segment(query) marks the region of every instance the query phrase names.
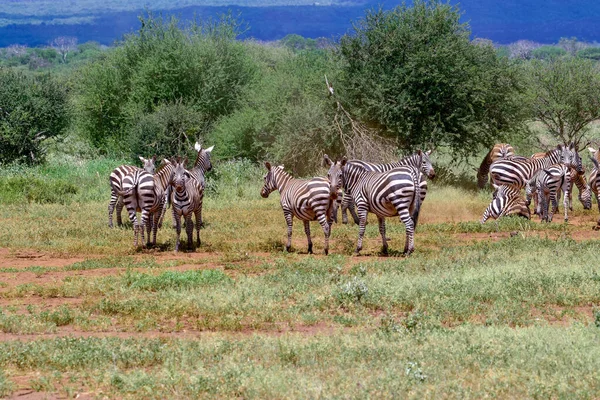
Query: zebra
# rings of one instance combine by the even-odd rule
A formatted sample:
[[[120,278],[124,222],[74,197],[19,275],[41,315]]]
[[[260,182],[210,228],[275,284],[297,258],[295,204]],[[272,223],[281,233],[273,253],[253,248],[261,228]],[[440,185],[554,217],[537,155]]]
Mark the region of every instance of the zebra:
[[[342,159],[330,168],[330,172],[336,168],[340,168],[344,191],[350,194],[358,209],[359,223],[359,236],[355,253],[360,255],[366,225],[368,211],[377,215],[382,241],[382,253],[387,255],[388,249],[385,225],[385,218],[398,215],[405,225],[406,231],[406,240],[403,255],[410,255],[414,250],[414,231],[417,224],[421,205],[421,173],[419,167],[405,166],[395,168],[385,172],[368,171],[360,166]],[[417,165],[421,165],[421,161]]]
[[[118,192],[122,190],[122,184],[123,178],[128,174],[140,168],[129,165],[121,165],[112,171],[109,177],[109,181],[111,189],[111,195],[108,207],[108,224],[111,229],[113,226],[113,213],[116,207],[117,226],[122,226],[122,219],[121,214],[123,207],[122,197],[118,195]],[[149,159],[139,156],[139,158],[142,162],[144,170],[152,174],[155,170],[156,155]]]
[[[590,160],[591,160],[594,166],[590,173],[589,180],[590,189],[594,194],[596,198],[598,206],[600,212],[600,200],[599,196],[600,180],[600,176],[597,171],[600,171],[600,167],[599,162],[596,157],[596,155],[593,151],[592,154],[594,156],[590,156]],[[596,230],[600,230],[600,219],[599,219],[596,226],[592,229]]]
[[[199,193],[199,208],[196,217],[198,226],[203,227],[202,210],[204,191],[206,183],[205,182],[205,174],[212,170],[212,164],[210,158],[210,156],[214,146],[204,149],[202,147],[197,141],[195,147],[197,154],[194,166],[189,171],[192,176],[199,182],[202,189]]]
[[[485,211],[480,222],[482,224],[486,222],[489,218],[497,219],[503,216],[514,214],[525,218],[530,219],[530,210],[522,196],[520,188],[512,185],[496,185],[492,183],[494,188],[493,199],[492,201]]]
[[[406,166],[412,166],[421,170],[421,172],[431,179],[435,178],[435,171],[432,165],[429,157],[431,150],[424,152],[419,150],[414,154],[406,157],[396,162],[384,164],[378,164],[356,160],[349,160],[347,163],[359,166],[368,171],[381,172],[385,172],[397,167]],[[359,218],[354,208],[353,200],[350,194],[345,191],[342,201],[342,223],[348,224],[347,210],[349,209],[355,223],[359,225]],[[424,201],[427,190],[427,182],[423,179],[421,183],[421,203]]]
[[[558,145],[556,149],[548,151],[543,158],[533,158],[513,157],[496,161],[491,165],[490,170],[492,181],[496,186],[507,184],[521,188],[525,187],[528,181],[540,170],[555,164],[561,163],[576,169],[579,174],[584,172],[581,160],[572,142],[568,147],[564,145]]]
[[[571,185],[571,175],[570,168],[562,164],[556,164],[539,172],[537,175],[535,186],[538,199],[538,214],[542,221],[551,222],[553,217],[553,213],[558,209],[557,198],[561,190],[566,193],[563,200],[564,212],[564,220],[568,222],[568,208],[569,188]],[[549,207],[551,201],[553,208]]]
[[[477,170],[477,184],[480,189],[484,188],[489,179],[489,173],[490,165],[495,161],[504,158],[510,157],[515,155],[514,148],[510,144],[500,143],[493,146],[491,150],[487,153],[482,162],[480,166]]]
[[[145,226],[148,234],[148,241],[145,246],[155,245],[159,219],[165,206],[165,194],[169,184],[169,179],[174,167],[172,163],[165,159],[153,175],[149,172],[139,169],[135,170],[123,177],[122,190],[117,193],[123,197],[123,201],[128,211],[130,219],[134,227],[135,235],[134,245],[137,247],[138,241],[138,235],[141,227],[142,244],[144,240],[144,228]],[[137,223],[136,211],[141,211],[142,215],[140,224]],[[152,230],[152,240],[150,238]]]
[[[193,177],[191,173],[185,169],[186,159],[178,158],[172,161],[174,168],[170,176],[171,195],[170,194],[173,217],[177,236],[175,251],[179,251],[181,228],[181,216],[185,221],[187,237],[187,251],[193,251],[193,237],[194,225],[192,219],[192,213],[196,218],[196,231],[197,247],[201,244],[200,237],[199,212],[202,201],[201,195],[203,189],[199,181]]]
[[[579,174],[575,168],[570,168],[570,184],[568,194],[568,198],[569,210],[573,212],[572,199],[572,190],[573,184],[577,187],[579,192],[578,199],[582,203],[584,210],[589,210],[592,206],[592,199],[590,187],[587,182],[584,174]],[[558,200],[560,200],[560,192],[558,195]]]
[[[304,228],[308,243],[308,253],[312,254],[313,245],[310,232],[310,221],[318,221],[323,230],[325,238],[325,255],[329,254],[329,239],[331,230],[330,223],[331,210],[338,190],[338,184],[334,175],[333,182],[326,178],[318,177],[306,180],[294,178],[283,170],[284,166],[273,166],[268,162],[264,162],[267,172],[264,177],[264,183],[260,193],[263,198],[268,198],[269,194],[276,190],[280,192],[280,202],[287,225],[287,243],[284,249],[289,252],[291,248],[293,218],[295,217],[304,222]]]

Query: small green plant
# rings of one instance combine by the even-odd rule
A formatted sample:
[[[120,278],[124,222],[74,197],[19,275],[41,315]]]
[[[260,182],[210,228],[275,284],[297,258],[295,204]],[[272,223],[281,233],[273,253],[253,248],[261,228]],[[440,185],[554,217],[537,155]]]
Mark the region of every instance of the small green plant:
[[[596,327],[600,328],[600,309],[599,309],[595,307],[593,311],[594,319],[594,323]]]
[[[406,376],[407,376],[419,382],[423,382],[427,379],[427,375],[423,373],[423,372],[418,362],[409,361],[407,364],[405,371]]]
[[[336,296],[340,304],[347,305],[353,303],[360,303],[364,299],[368,292],[368,288],[365,282],[361,279],[355,276],[352,280],[338,286]]]

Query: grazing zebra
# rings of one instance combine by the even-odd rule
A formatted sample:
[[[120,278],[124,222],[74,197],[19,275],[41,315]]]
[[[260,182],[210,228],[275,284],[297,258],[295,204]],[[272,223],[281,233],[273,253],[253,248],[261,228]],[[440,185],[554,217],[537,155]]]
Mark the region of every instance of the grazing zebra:
[[[310,233],[310,221],[318,221],[322,228],[325,236],[325,254],[327,255],[329,250],[330,222],[331,210],[333,206],[334,198],[337,194],[338,186],[335,176],[332,183],[328,178],[316,177],[308,180],[296,179],[284,171],[282,166],[272,166],[269,162],[265,162],[267,173],[264,177],[264,184],[261,190],[261,196],[266,199],[272,191],[278,190],[280,194],[280,200],[287,226],[287,238],[286,251],[290,252],[291,246],[293,219],[295,217],[303,221],[308,243],[308,253],[312,254],[313,246]]]
[[[138,234],[141,227],[142,244],[144,240],[144,227],[146,227],[148,235],[148,239],[147,246],[156,245],[156,238],[159,219],[165,206],[165,194],[169,184],[170,175],[174,169],[173,163],[165,159],[153,175],[144,170],[137,169],[128,174],[123,179],[122,190],[117,193],[123,197],[123,201],[128,211],[130,220],[134,226],[135,236],[134,244],[137,248],[138,238]],[[141,211],[142,215],[140,224],[138,224],[136,215],[137,211]],[[152,240],[150,238],[152,230]]]
[[[113,228],[113,213],[116,205],[117,226],[122,226],[122,219],[121,214],[123,206],[122,197],[118,195],[118,192],[122,190],[122,182],[124,177],[128,174],[140,168],[128,165],[121,165],[112,171],[109,177],[109,181],[111,188],[111,196],[108,208],[109,227]],[[139,157],[143,164],[143,170],[144,170],[152,174],[155,170],[155,164],[156,156],[154,156],[150,159],[146,159],[140,156]]]
[[[199,212],[202,201],[201,194],[203,189],[199,181],[194,178],[190,172],[185,169],[185,164],[188,160],[179,158],[173,161],[174,169],[170,176],[171,194],[171,203],[177,238],[175,251],[179,251],[181,228],[181,217],[185,219],[187,238],[187,251],[193,251],[193,237],[194,225],[192,219],[192,213],[196,216],[197,247],[201,244],[200,237]]]
[[[490,165],[495,161],[500,159],[510,157],[515,155],[514,148],[510,144],[500,143],[493,146],[493,147],[487,154],[484,158],[477,172],[477,184],[480,189],[484,188],[488,181]]]
[[[406,240],[403,254],[408,255],[414,251],[414,231],[417,224],[421,205],[421,173],[419,167],[403,166],[384,172],[368,171],[358,165],[343,160],[330,167],[330,172],[336,168],[340,168],[344,191],[350,194],[358,209],[359,223],[359,233],[356,254],[360,254],[367,220],[368,211],[377,215],[382,241],[382,253],[387,255],[388,249],[385,225],[385,218],[398,215],[405,225],[406,231]],[[416,164],[421,166],[421,161]],[[419,154],[426,156],[423,152]]]
[[[432,150],[424,152],[420,150],[414,154],[395,162],[384,164],[378,164],[356,160],[350,160],[346,162],[352,165],[356,165],[368,171],[381,172],[385,172],[398,167],[407,166],[411,166],[420,169],[422,173],[432,180],[435,176],[435,171],[429,158]],[[352,197],[349,193],[345,191],[342,201],[342,223],[348,224],[347,210],[349,209],[356,224],[359,225],[359,218],[355,211]],[[424,201],[427,190],[427,182],[422,178],[420,191],[421,195],[421,203]]]
[[[566,193],[563,200],[564,212],[564,220],[568,222],[568,206],[569,188],[571,184],[571,177],[570,168],[562,164],[556,164],[539,172],[536,179],[535,188],[538,200],[538,208],[537,213],[540,217],[542,221],[551,222],[553,217],[553,213],[558,209],[558,205],[557,198],[561,190]],[[553,208],[549,207],[551,201]]]
[[[584,209],[587,210],[591,209],[592,205],[592,199],[590,187],[586,181],[585,174],[579,174],[575,168],[570,168],[570,184],[569,188],[568,197],[569,210],[573,212],[572,199],[572,191],[573,183],[578,189],[579,193],[578,198],[582,204]],[[560,200],[560,192],[558,195],[558,200]]]
[[[500,186],[493,184],[495,190],[493,194],[493,200],[484,212],[480,223],[485,223],[490,218],[497,219],[503,216],[514,214],[530,219],[530,210],[521,194],[520,188],[510,185],[500,185]]]
[[[583,173],[583,166],[580,158],[572,142],[568,147],[564,145],[558,145],[556,149],[548,151],[543,158],[533,159],[529,159],[521,157],[514,157],[495,161],[490,168],[490,173],[492,178],[492,182],[497,186],[505,184],[521,188],[525,187],[527,183],[539,170],[547,168],[555,164],[561,163],[576,169],[578,173]]]

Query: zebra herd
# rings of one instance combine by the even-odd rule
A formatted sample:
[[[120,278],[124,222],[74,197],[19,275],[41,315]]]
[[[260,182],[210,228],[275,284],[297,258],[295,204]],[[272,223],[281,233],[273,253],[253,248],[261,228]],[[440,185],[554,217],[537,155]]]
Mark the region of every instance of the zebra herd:
[[[334,161],[324,154],[323,162],[328,169],[327,176],[308,179],[298,179],[285,172],[283,167],[264,163],[267,170],[260,194],[266,199],[272,191],[280,191],[280,201],[287,227],[286,251],[290,250],[294,217],[303,222],[310,254],[313,247],[310,230],[310,221],[319,221],[325,237],[324,253],[328,254],[332,223],[337,221],[337,209],[341,204],[343,224],[348,222],[347,210],[359,227],[356,255],[361,252],[368,212],[377,215],[383,255],[388,253],[385,218],[398,216],[405,226],[406,238],[403,254],[408,255],[414,251],[414,234],[421,207],[427,194],[427,179],[435,178],[435,171],[429,158],[430,152],[419,151],[394,163],[379,164],[345,158]],[[528,157],[517,156],[509,144],[496,144],[483,160],[477,175],[478,187],[484,187],[490,177],[494,189],[492,201],[484,212],[481,223],[513,213],[530,219],[530,202],[534,201],[534,212],[544,221],[550,222],[558,207],[558,201],[563,191],[564,219],[568,220],[568,209],[572,210],[571,194],[573,185],[579,188],[579,199],[587,210],[591,208],[591,191],[598,197],[600,164],[598,151],[590,148],[594,165],[587,184],[581,159],[574,145],[558,145],[555,149]],[[111,197],[108,209],[109,227],[113,227],[113,213],[116,206],[118,226],[122,224],[121,209],[126,207],[134,229],[134,243],[137,248],[139,235],[143,244],[147,232],[147,245],[156,245],[157,230],[161,227],[167,207],[171,204],[177,238],[175,251],[179,251],[182,217],[185,221],[188,250],[193,250],[194,226],[196,230],[196,246],[200,245],[200,228],[202,224],[202,207],[205,185],[205,174],[213,168],[209,157],[214,146],[206,149],[196,142],[197,158],[190,170],[186,169],[186,158],[163,159],[159,167],[155,168],[156,158],[147,159],[140,157],[144,168],[122,165],[110,174]],[[136,212],[141,212],[141,220],[138,224]],[[525,196],[520,192],[525,188]]]
[[[163,159],[159,167],[155,168],[156,157],[150,159],[140,158],[143,163],[143,168],[126,165],[118,167],[110,174],[111,198],[108,209],[109,219],[109,227],[113,226],[112,216],[116,205],[117,217],[117,224],[122,226],[121,213],[123,206],[127,208],[130,220],[134,228],[134,245],[138,247],[138,236],[141,236],[141,242],[144,243],[144,227],[148,236],[147,246],[156,245],[157,230],[162,226],[162,221],[168,205],[170,202],[177,235],[175,251],[179,251],[181,228],[181,218],[185,219],[187,238],[187,250],[193,250],[193,235],[194,225],[192,217],[196,219],[196,245],[201,245],[199,230],[202,224],[202,208],[205,185],[205,174],[212,169],[210,155],[214,147],[203,149],[201,145],[196,143],[195,148],[197,155],[194,164],[190,170],[186,169],[187,159],[175,158],[171,160]],[[137,219],[136,212],[141,212],[141,223]]]
[[[568,222],[568,210],[573,210],[572,203],[572,195],[573,185],[577,186],[579,193],[579,199],[583,205],[584,209],[591,209],[592,205],[591,192],[598,198],[598,151],[593,148],[589,148],[594,166],[589,177],[589,184],[587,183],[581,158],[578,153],[576,148],[572,143],[568,145],[559,145],[555,148],[544,153],[537,153],[529,157],[515,156],[514,149],[508,144],[498,144],[493,147],[484,159],[478,171],[478,187],[483,188],[487,182],[489,173],[494,190],[492,201],[484,213],[480,223],[484,223],[490,217],[496,219],[504,215],[515,214],[529,219],[531,215],[529,207],[532,199],[534,203],[534,214],[538,215],[542,221],[551,222],[554,213],[558,211],[558,201],[563,193],[564,220]],[[525,198],[520,192],[525,188]]]

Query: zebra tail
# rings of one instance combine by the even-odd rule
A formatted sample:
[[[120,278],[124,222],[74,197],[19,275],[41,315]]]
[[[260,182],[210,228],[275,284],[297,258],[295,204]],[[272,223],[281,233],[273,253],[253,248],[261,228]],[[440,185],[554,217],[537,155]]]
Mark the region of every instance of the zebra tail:
[[[125,197],[130,195],[135,191],[136,187],[137,186],[134,186],[127,190],[116,191],[116,193],[120,196]]]
[[[421,181],[421,173],[419,169],[415,168],[416,174],[413,175],[413,180],[415,187],[413,201],[413,211],[411,216],[413,220],[414,226],[416,229],[417,225],[420,211],[421,203],[421,189],[420,185]]]
[[[493,147],[486,155],[483,160],[479,168],[477,173],[478,183],[478,188],[483,189],[489,180],[488,174],[490,169],[492,153],[494,149]]]

